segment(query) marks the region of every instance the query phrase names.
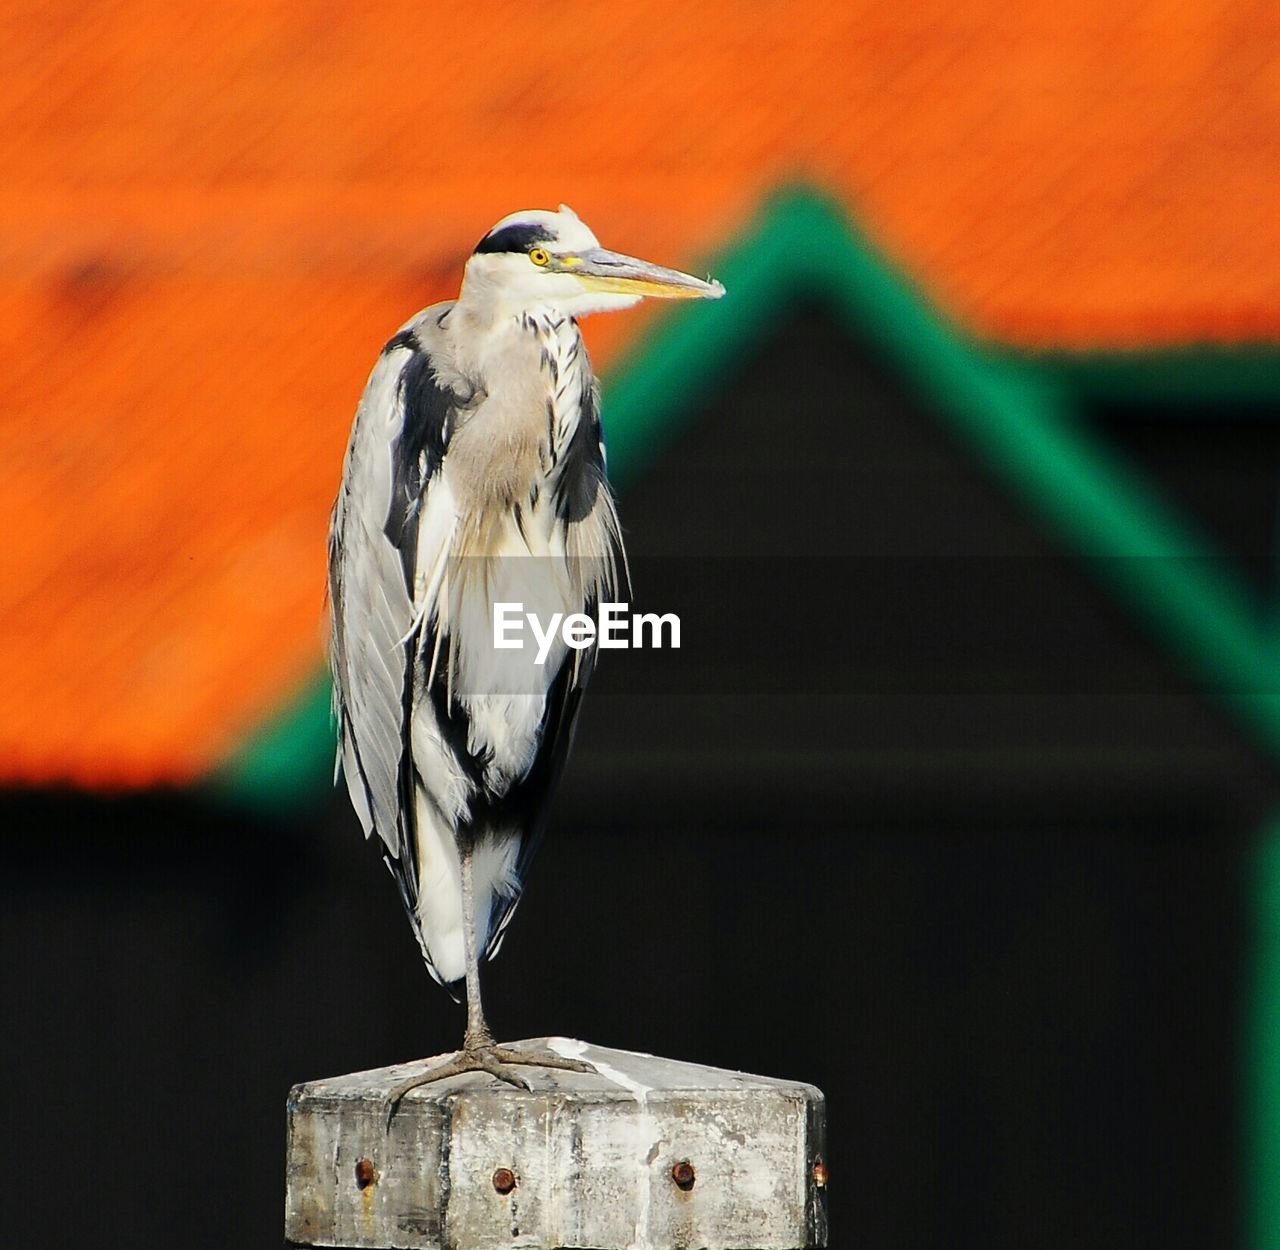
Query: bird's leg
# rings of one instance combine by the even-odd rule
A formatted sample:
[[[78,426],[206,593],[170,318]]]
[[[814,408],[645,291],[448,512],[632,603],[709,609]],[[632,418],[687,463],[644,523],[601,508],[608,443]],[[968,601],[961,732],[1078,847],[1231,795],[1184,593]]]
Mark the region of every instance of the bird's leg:
[[[467,845],[462,854],[462,889],[464,913],[464,949],[466,960],[466,988],[468,1008],[468,1020],[463,1049],[459,1058],[473,1057],[478,1061],[476,1066],[515,1086],[530,1090],[529,1082],[511,1070],[511,1066],[531,1066],[568,1071],[594,1073],[596,1069],[589,1063],[563,1056],[548,1049],[522,1050],[496,1045],[484,1017],[481,1003],[479,969],[479,953],[475,930],[474,889],[472,871],[472,845]]]
[[[464,1039],[464,1053],[476,1053],[493,1049],[494,1040],[485,1020],[482,1007],[479,972],[479,955],[476,938],[473,869],[474,845],[469,841],[461,850],[461,881],[463,912],[464,952],[466,964],[465,983],[467,1006],[467,1023]]]
[[[484,1071],[513,1086],[529,1091],[531,1087],[525,1078],[512,1070],[513,1066],[532,1066],[579,1072],[595,1072],[595,1067],[583,1061],[564,1057],[549,1050],[524,1051],[496,1045],[484,1017],[480,989],[478,944],[476,939],[473,870],[473,846],[469,844],[460,849],[467,1012],[467,1021],[463,1048],[447,1061],[432,1068],[422,1075],[401,1083],[388,1092],[388,1127],[401,1101],[413,1089],[432,1082],[469,1072]]]

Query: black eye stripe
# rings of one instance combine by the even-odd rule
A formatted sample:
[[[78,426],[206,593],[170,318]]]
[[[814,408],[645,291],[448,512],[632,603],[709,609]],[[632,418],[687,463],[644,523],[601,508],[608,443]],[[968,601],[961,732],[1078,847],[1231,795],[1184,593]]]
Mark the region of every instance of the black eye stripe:
[[[525,253],[538,244],[549,245],[555,241],[554,236],[549,235],[546,227],[524,224],[513,224],[490,234],[480,241],[474,250],[475,254],[494,253]]]

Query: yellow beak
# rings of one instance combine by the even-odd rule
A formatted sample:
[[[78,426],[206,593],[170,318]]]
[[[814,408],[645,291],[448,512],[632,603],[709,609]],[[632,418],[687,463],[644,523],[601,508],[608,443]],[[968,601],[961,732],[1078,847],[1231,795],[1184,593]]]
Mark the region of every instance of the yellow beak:
[[[574,274],[588,290],[639,296],[678,299],[702,298],[720,299],[726,291],[719,281],[704,281],[686,273],[652,264],[639,259],[597,248],[575,256],[559,257],[557,267]]]

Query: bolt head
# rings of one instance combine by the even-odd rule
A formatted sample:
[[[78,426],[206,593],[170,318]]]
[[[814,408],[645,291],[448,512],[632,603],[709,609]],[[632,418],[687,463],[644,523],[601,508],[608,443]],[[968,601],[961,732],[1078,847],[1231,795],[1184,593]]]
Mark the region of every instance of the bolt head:
[[[367,1158],[362,1158],[355,1164],[355,1180],[359,1189],[363,1190],[376,1183],[378,1176],[376,1168],[372,1161]]]
[[[821,1189],[826,1187],[828,1183],[828,1170],[824,1161],[820,1158],[813,1163],[812,1174],[813,1182],[816,1187]]]
[[[687,1191],[692,1189],[696,1180],[695,1169],[689,1160],[681,1160],[673,1166],[671,1175],[674,1182],[680,1190]]]
[[[515,1174],[510,1168],[500,1167],[493,1172],[492,1182],[494,1189],[501,1195],[509,1194],[516,1187],[517,1179]]]

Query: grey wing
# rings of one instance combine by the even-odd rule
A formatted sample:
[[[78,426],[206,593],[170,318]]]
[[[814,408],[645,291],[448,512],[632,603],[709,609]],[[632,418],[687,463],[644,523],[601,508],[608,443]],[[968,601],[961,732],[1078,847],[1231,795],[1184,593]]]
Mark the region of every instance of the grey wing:
[[[416,839],[413,832],[413,773],[409,726],[422,617],[431,615],[415,597],[421,536],[418,522],[438,473],[456,417],[455,395],[437,381],[431,358],[411,328],[391,339],[370,378],[355,419],[330,529],[329,572],[334,710],[339,727],[341,763],[350,795],[367,838],[376,830],[410,913],[417,902]]]

